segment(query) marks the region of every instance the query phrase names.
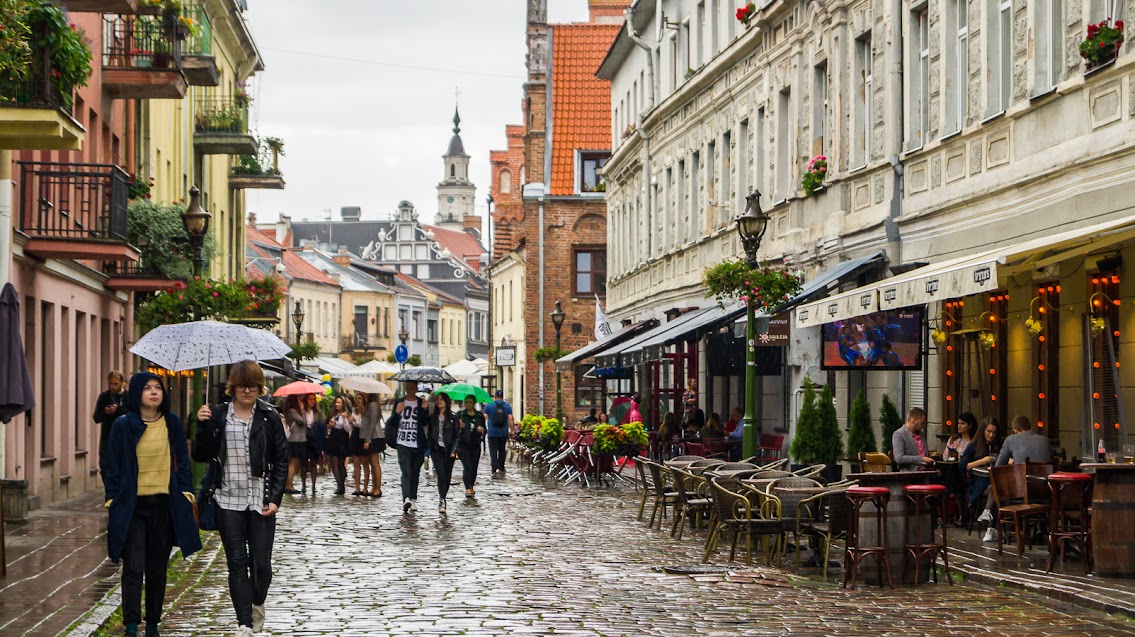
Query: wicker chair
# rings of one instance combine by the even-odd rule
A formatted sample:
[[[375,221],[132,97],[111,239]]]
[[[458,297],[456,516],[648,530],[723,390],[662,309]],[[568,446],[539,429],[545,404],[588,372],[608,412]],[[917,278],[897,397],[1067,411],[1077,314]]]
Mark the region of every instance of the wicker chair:
[[[770,461],[766,458],[756,455],[742,460],[742,462],[754,464],[763,470],[775,470],[782,469],[787,466],[789,462],[789,458],[784,458]]]
[[[820,476],[827,468],[827,464],[817,464],[808,466],[793,472],[793,475],[802,477],[813,478]]]
[[[751,566],[754,540],[754,536],[764,536],[768,545],[766,549],[766,563],[771,565],[773,554],[777,555],[780,564],[781,510],[779,501],[773,496],[756,494],[744,495],[728,488],[716,478],[710,481],[715,511],[715,520],[710,532],[703,557],[703,562],[708,562],[710,554],[716,550],[722,533],[730,532],[732,537],[730,555],[730,562],[735,559],[737,541],[743,533],[746,539],[746,563]]]
[[[823,543],[824,556],[823,576],[827,578],[830,561],[830,550],[832,541],[841,537],[846,538],[848,526],[848,501],[845,486],[808,497],[799,502],[796,511],[796,534],[815,537]],[[797,550],[797,567],[800,567],[800,554]]]
[[[881,473],[890,472],[892,467],[892,461],[889,455],[884,453],[868,452],[860,452],[858,456],[860,464],[860,470],[865,473]]]
[[[708,497],[701,497],[697,490],[699,484],[704,484],[704,479],[689,472],[674,467],[670,467],[676,498],[674,521],[671,530],[671,537],[681,539],[684,529],[684,524],[687,519],[693,520],[696,525],[700,525],[701,516],[710,512],[711,508],[711,503]]]
[[[796,554],[798,561],[801,550],[799,544],[799,534],[795,517],[799,503],[814,494],[798,491],[792,489],[815,489],[823,486],[820,482],[811,478],[793,476],[778,479],[770,483],[764,491],[773,495],[781,502],[782,510],[788,513],[782,523],[782,532],[785,536],[792,535]],[[786,550],[787,541],[782,546]]]
[[[661,520],[666,517],[666,507],[676,507],[678,495],[676,490],[671,487],[671,482],[669,468],[652,461],[646,461],[644,463],[651,477],[653,502],[651,516],[648,524],[648,528],[655,526],[656,515],[658,520],[658,528],[661,528]],[[661,507],[661,517],[657,515]]]

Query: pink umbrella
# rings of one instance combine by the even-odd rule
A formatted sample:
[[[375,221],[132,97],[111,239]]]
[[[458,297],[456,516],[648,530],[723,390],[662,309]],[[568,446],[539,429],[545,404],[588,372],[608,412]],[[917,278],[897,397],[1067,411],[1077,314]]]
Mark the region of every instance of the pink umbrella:
[[[325,392],[323,386],[312,382],[304,381],[297,381],[281,387],[272,394],[275,397],[312,394],[321,395]]]

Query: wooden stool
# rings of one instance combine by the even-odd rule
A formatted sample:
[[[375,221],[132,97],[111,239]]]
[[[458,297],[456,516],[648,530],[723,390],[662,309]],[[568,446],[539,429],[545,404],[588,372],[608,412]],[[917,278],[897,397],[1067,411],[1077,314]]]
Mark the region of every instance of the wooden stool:
[[[888,553],[888,538],[886,520],[886,509],[889,502],[890,491],[884,487],[851,487],[846,492],[849,503],[849,519],[845,552],[845,577],[843,586],[847,587],[850,580],[850,587],[854,589],[858,567],[862,560],[868,556],[874,556],[879,572],[879,585],[882,586],[884,569],[888,586],[893,589]],[[872,503],[876,509],[876,528],[877,546],[860,546],[859,521],[861,507],[867,503]]]
[[[1075,542],[1079,549],[1084,565],[1085,576],[1090,572],[1092,564],[1089,506],[1092,496],[1093,479],[1091,475],[1083,473],[1067,473],[1059,472],[1048,475],[1048,486],[1051,496],[1049,531],[1049,559],[1045,572],[1050,572],[1055,562],[1059,550],[1063,562],[1063,543],[1068,542]]]
[[[948,583],[952,585],[948,563],[947,528],[945,521],[947,490],[945,486],[938,484],[905,485],[903,492],[907,504],[904,520],[904,572],[908,570],[907,560],[913,558],[915,562],[914,567],[914,586],[919,584],[919,564],[922,557],[929,554],[931,558],[931,574],[937,584],[938,579],[934,565],[937,555],[941,555]],[[923,544],[921,538],[921,514],[931,498],[938,509],[937,517],[942,527],[942,535],[941,542],[933,542],[933,527],[931,531],[931,542]],[[910,528],[910,519],[914,517],[914,539],[911,543]]]

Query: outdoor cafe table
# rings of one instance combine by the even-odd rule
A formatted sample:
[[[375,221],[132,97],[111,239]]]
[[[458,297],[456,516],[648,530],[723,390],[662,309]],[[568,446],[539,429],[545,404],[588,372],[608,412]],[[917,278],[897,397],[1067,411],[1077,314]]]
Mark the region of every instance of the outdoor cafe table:
[[[1081,470],[1094,474],[1091,522],[1091,539],[1094,564],[1093,570],[1096,576],[1111,577],[1135,578],[1135,535],[1132,531],[1135,526],[1135,464],[1113,463],[1088,463],[1080,465]]]
[[[888,538],[888,554],[892,579],[896,583],[910,584],[914,582],[914,564],[912,560],[904,570],[904,522],[906,507],[903,488],[908,485],[928,484],[936,481],[940,474],[936,471],[914,471],[912,472],[854,473],[848,475],[849,479],[857,481],[861,487],[884,487],[890,491],[890,499],[885,513]],[[878,542],[876,531],[876,516],[872,506],[865,506],[861,511],[859,519],[859,537],[862,545],[872,545]],[[921,513],[921,543],[930,543],[934,530],[929,509]],[[877,584],[876,570],[872,562],[868,560],[861,565],[860,577]],[[919,583],[928,581],[930,576],[930,560],[928,554],[919,562]]]

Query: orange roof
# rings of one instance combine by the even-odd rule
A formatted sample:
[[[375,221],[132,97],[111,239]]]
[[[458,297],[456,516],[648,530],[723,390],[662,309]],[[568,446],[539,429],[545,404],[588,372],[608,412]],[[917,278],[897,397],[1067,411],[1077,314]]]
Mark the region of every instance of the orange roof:
[[[487,251],[477,239],[467,232],[447,229],[436,226],[424,225],[423,227],[433,232],[435,239],[442,248],[447,248],[451,255],[466,262],[473,271],[480,271],[480,256]]]
[[[611,106],[610,83],[594,76],[621,27],[616,24],[571,24],[553,26],[551,74],[552,78],[552,167],[550,195],[575,195],[575,150],[602,150],[611,148],[610,128]]]
[[[285,247],[277,242],[273,236],[253,226],[246,226],[246,236],[249,241],[254,241],[275,249],[282,249]]]
[[[283,252],[283,263],[286,269],[287,275],[293,279],[305,280],[311,282],[339,287],[339,283],[311,264],[290,249]]]

